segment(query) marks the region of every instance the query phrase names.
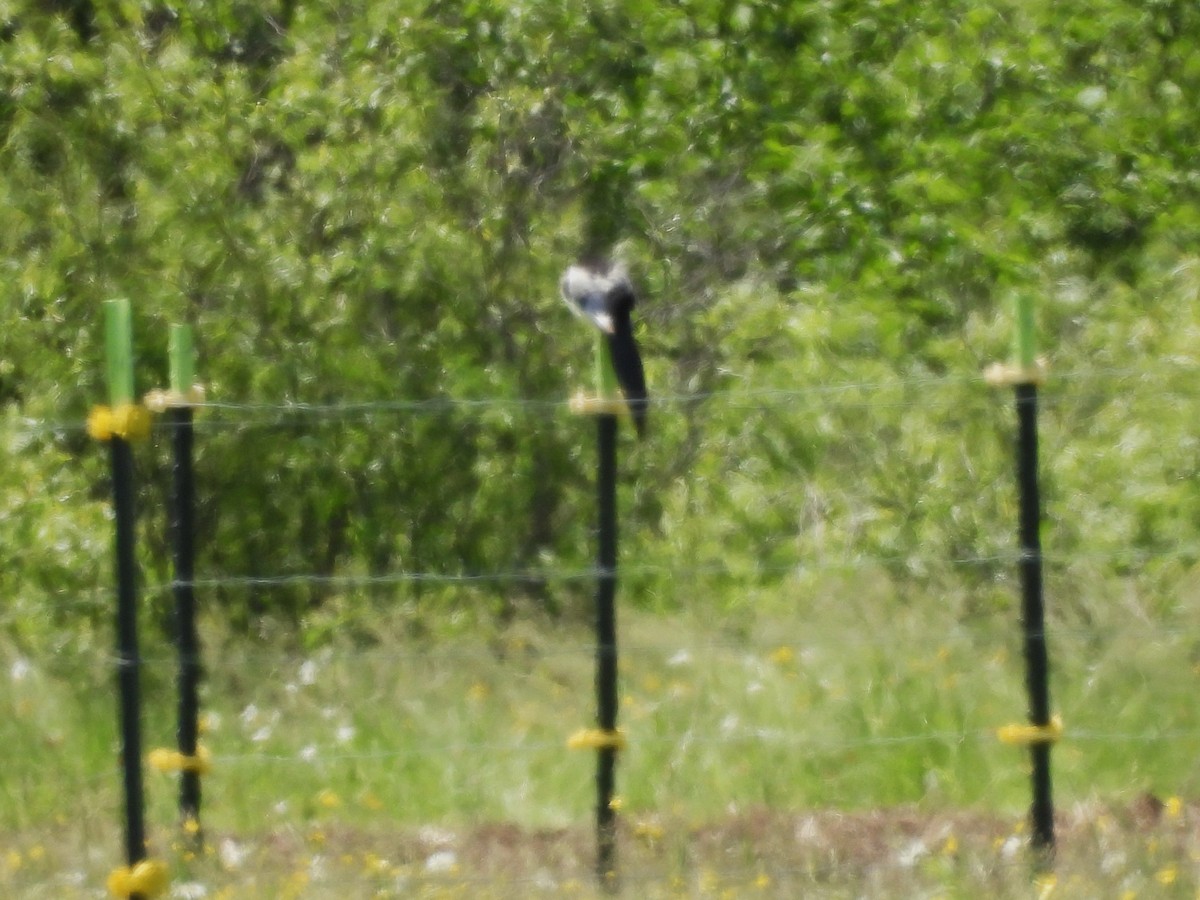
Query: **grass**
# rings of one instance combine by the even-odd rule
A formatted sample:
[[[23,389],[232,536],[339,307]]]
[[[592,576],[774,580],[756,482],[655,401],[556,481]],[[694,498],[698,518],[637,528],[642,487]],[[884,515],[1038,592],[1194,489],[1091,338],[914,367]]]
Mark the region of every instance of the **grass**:
[[[621,874],[628,896],[1029,896],[1032,875],[1022,833],[1029,792],[1025,752],[996,742],[994,728],[1024,716],[1020,646],[1011,609],[965,619],[857,586],[830,584],[718,616],[621,612],[622,720],[631,742],[619,761]],[[147,819],[153,853],[170,861],[178,897],[470,896],[592,896],[592,753],[565,750],[565,737],[594,719],[591,650],[586,626],[542,623],[411,638],[399,622],[376,623],[374,644],[336,640],[308,653],[281,636],[235,637],[208,622],[205,706],[216,769],[204,782],[205,850],[196,855],[176,828],[174,777],[147,771]],[[1058,618],[1051,627],[1052,691],[1069,736],[1052,754],[1061,838],[1053,877],[1036,890],[1066,896],[1195,896],[1197,884],[1198,681],[1186,596],[1173,607],[1144,608],[1129,585],[1096,583],[1086,622]],[[0,644],[9,687],[0,703],[4,764],[0,769],[0,894],[17,897],[94,897],[121,856],[120,793],[111,664],[99,646],[80,644],[40,658]],[[150,638],[144,672],[146,749],[173,744],[171,648]]]

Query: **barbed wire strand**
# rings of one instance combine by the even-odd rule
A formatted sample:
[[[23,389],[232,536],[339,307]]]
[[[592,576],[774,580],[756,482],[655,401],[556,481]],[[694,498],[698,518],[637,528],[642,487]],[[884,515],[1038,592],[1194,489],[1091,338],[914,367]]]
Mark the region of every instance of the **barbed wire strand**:
[[[639,747],[676,747],[678,756],[694,748],[754,744],[803,749],[812,758],[860,751],[885,750],[920,744],[960,746],[999,743],[994,729],[947,730],[861,737],[818,735],[778,728],[723,728],[717,725],[715,734],[700,735],[690,728],[680,735],[636,733],[633,739]],[[565,740],[512,740],[432,742],[417,740],[401,749],[354,751],[339,747],[310,745],[292,752],[214,752],[214,764],[223,767],[289,766],[322,770],[345,764],[382,764],[405,758],[446,755],[486,754],[490,756],[565,753]],[[1072,728],[1066,733],[1065,741],[1099,744],[1158,743],[1200,743],[1200,729],[1179,729],[1133,732],[1119,732]],[[77,788],[118,787],[112,772],[107,769],[103,772],[74,773],[68,778]]]
[[[146,596],[159,596],[185,586],[197,590],[236,588],[280,588],[295,587],[354,588],[383,587],[417,583],[440,584],[533,583],[587,581],[606,573],[594,565],[575,568],[520,569],[466,573],[399,571],[376,574],[322,574],[303,572],[266,575],[219,574],[148,584],[142,589]],[[1016,549],[983,554],[948,557],[904,554],[809,559],[783,563],[758,563],[747,566],[717,562],[687,566],[623,561],[616,571],[625,578],[662,577],[673,579],[719,576],[743,578],[792,574],[801,577],[824,572],[857,572],[900,567],[912,572],[934,571],[941,567],[1014,565],[1024,559],[1022,552]],[[1063,551],[1043,550],[1039,557],[1045,565],[1057,568],[1082,563],[1113,562],[1144,564],[1156,560],[1200,559],[1200,542],[1167,548]],[[113,587],[90,586],[78,589],[58,589],[46,593],[61,599],[87,598],[87,602],[97,602],[113,595]]]
[[[598,649],[593,642],[556,640],[548,644],[507,643],[499,634],[472,648],[436,646],[408,649],[379,645],[339,651],[329,645],[305,654],[282,651],[264,644],[238,647],[238,659],[272,659],[298,666],[319,661],[328,666],[334,658],[352,655],[358,662],[366,659],[424,663],[440,661],[455,663],[482,659],[501,660],[510,657],[526,663],[531,659],[545,661],[570,658],[590,659]],[[740,654],[746,664],[769,665],[771,655],[785,650],[821,661],[824,655],[836,651],[823,640],[806,638],[803,625],[768,639],[745,638],[691,642],[687,644],[658,644],[626,640],[621,645],[622,659],[664,657],[667,667],[687,672],[705,668],[705,664],[728,665],[727,658],[712,659],[712,654]],[[1077,638],[1090,640],[1103,639],[1108,643],[1152,636],[1160,639],[1194,637],[1197,629],[1147,622],[1099,627],[1048,626],[1039,635],[1050,640]],[[950,634],[930,627],[923,632],[925,637],[936,638],[923,648],[931,654],[961,645],[977,650],[988,643],[998,651],[1015,649],[1022,637],[1015,631],[971,638],[961,631]],[[895,633],[861,629],[844,631],[837,636],[837,647],[885,647],[895,644]],[[55,664],[113,666],[129,662],[128,658],[118,658],[105,648],[94,647],[74,654],[59,652]],[[205,656],[186,657],[165,648],[160,652],[143,653],[133,660],[137,665],[157,669],[170,669],[183,662],[205,665]],[[803,660],[785,666],[804,669]],[[532,681],[534,673],[523,673]],[[909,668],[924,662],[918,659]]]
[[[194,409],[205,414],[194,423],[197,428],[227,428],[287,424],[285,417],[338,418],[393,414],[491,410],[567,410],[571,402],[567,397],[539,398],[494,396],[490,397],[436,397],[416,399],[350,400],[327,403],[297,401],[280,403],[213,401],[196,404]],[[655,394],[653,401],[656,405],[685,405],[713,401],[749,401],[748,407],[766,409],[800,399],[833,397],[861,392],[880,393],[890,390],[973,385],[995,394],[981,373],[918,376],[874,381],[855,381],[795,387],[728,388],[709,391]],[[1158,369],[1180,370],[1197,366],[1194,360],[1173,359],[1156,361],[1156,367],[1098,367],[1053,372],[1053,381],[1065,384],[1082,384],[1108,379],[1136,378],[1150,383],[1158,393],[1164,393],[1163,385],[1152,377]],[[33,435],[78,432],[86,426],[83,421],[54,421],[21,418],[22,433]],[[869,399],[858,399],[848,405],[883,408],[909,406],[903,403],[883,403]],[[1044,391],[1043,404],[1051,407],[1062,398],[1055,391]],[[241,418],[217,418],[212,414],[239,413]],[[1180,384],[1171,393],[1193,393]],[[928,404],[932,398],[923,395],[922,402]]]
[[[247,575],[225,574],[199,577],[189,581],[165,581],[144,586],[143,592],[148,598],[165,595],[184,585],[200,590],[249,589],[275,589],[309,587],[344,590],[400,586],[405,584],[462,585],[591,581],[602,573],[595,565],[576,568],[525,569],[471,573],[394,572],[371,575],[323,575],[312,573],[287,573],[271,575]],[[658,577],[674,580],[708,577],[754,578],[793,575],[800,577],[829,572],[859,572],[898,567],[912,572],[935,571],[940,567],[955,567],[1016,565],[1023,557],[1018,549],[1000,552],[956,557],[923,556],[918,554],[857,556],[853,558],[811,559],[793,562],[742,566],[718,562],[686,566],[631,562],[622,563],[617,570],[620,576],[631,579]],[[1058,552],[1045,549],[1040,557],[1051,572],[1084,563],[1107,563],[1144,564],[1157,560],[1200,560],[1200,542],[1164,549],[1131,549]],[[53,590],[46,594],[81,605],[99,605],[112,597],[113,587],[89,586],[85,588]]]
[[[923,743],[961,745],[998,742],[994,729],[923,732],[865,737],[815,736],[809,733],[773,728],[741,728],[723,729],[718,726],[715,734],[698,735],[689,731],[679,735],[636,733],[630,740],[639,746],[684,748],[737,744],[761,744],[805,748],[816,753],[835,753],[872,749],[884,749]],[[550,741],[461,741],[439,742],[417,741],[402,749],[390,750],[356,751],[312,745],[291,753],[215,753],[222,765],[289,764],[312,766],[347,763],[384,762],[406,757],[455,753],[515,754],[559,752],[565,748],[565,739]],[[1200,742],[1200,729],[1187,729],[1135,732],[1117,732],[1069,729],[1063,740],[1102,744],[1178,742],[1183,743]]]
[[[532,583],[590,581],[604,573],[599,567],[586,566],[573,569],[555,568],[467,573],[443,573],[399,571],[372,575],[322,575],[311,573],[292,573],[272,575],[212,575],[185,581],[171,581],[149,586],[145,590],[148,595],[168,593],[178,586],[188,586],[196,590],[236,588],[283,588],[304,586],[347,589],[418,584],[463,585],[497,583]],[[721,563],[680,566],[649,563],[622,563],[616,571],[624,578],[665,577],[676,579],[700,576],[728,576],[741,578],[793,574],[799,576],[828,571],[860,571],[901,566],[911,571],[935,569],[939,566],[966,567],[1016,564],[1025,557],[1019,550],[998,553],[946,558],[914,555],[873,556],[850,559],[803,561],[742,567]],[[1145,563],[1155,559],[1200,559],[1200,542],[1194,545],[1149,551],[1138,549],[1099,551],[1043,552],[1040,559],[1049,566],[1065,566],[1082,562],[1110,562]]]
[[[821,641],[805,638],[802,625],[796,631],[767,639],[745,639],[661,645],[625,640],[620,648],[622,658],[668,657],[665,665],[685,671],[699,669],[711,661],[709,654],[739,654],[765,666],[771,654],[789,650],[796,654],[813,654],[818,658],[835,651]],[[389,660],[395,662],[454,662],[503,658],[547,660],[577,657],[590,659],[598,649],[594,643],[555,641],[552,645],[508,646],[501,636],[491,639],[496,646],[481,646],[471,649],[448,649],[440,646],[409,650],[380,646],[355,647],[353,651],[335,652],[334,656],[352,655],[357,659]],[[1052,626],[1033,634],[1053,641],[1068,638],[1126,640],[1151,636],[1161,639],[1195,637],[1198,629],[1147,623],[1131,626],[1086,627]],[[837,646],[874,647],[894,645],[896,634],[861,629],[838,635]],[[286,654],[267,646],[255,645],[238,649],[239,658],[253,659],[276,658],[299,666],[320,656],[320,650],[307,654]],[[143,654],[135,661],[144,667],[168,669],[183,661],[205,665],[205,656],[185,657],[168,651]],[[981,638],[970,641],[961,636],[950,637],[931,627],[924,632],[927,637],[942,637],[925,648],[931,653],[968,643],[975,651],[986,642]],[[992,643],[997,651],[1014,649],[1023,637],[1014,630],[1001,635]],[[96,665],[116,665],[124,661],[97,647],[87,658]]]

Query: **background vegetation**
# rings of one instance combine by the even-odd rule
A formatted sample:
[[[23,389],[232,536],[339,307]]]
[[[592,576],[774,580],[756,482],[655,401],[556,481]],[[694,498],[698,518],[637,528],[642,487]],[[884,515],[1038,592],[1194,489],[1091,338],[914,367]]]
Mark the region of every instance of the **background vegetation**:
[[[323,644],[344,654],[406,634],[416,642],[494,623],[498,635],[532,617],[556,637],[586,610],[591,549],[591,430],[561,403],[589,372],[588,340],[557,300],[558,273],[581,252],[614,246],[631,262],[643,294],[638,316],[653,400],[649,439],[622,443],[622,602],[647,634],[695,632],[768,660],[774,648],[853,648],[839,677],[803,660],[784,694],[758,676],[732,685],[684,679],[714,704],[644,726],[671,736],[745,701],[774,730],[795,701],[850,742],[914,732],[978,733],[1020,709],[1017,656],[979,668],[1015,630],[1010,396],[983,385],[982,367],[1009,354],[1011,299],[1034,295],[1051,372],[1042,415],[1052,656],[1069,723],[1143,736],[1190,729],[1200,518],[1195,376],[1200,333],[1199,7],[1183,1],[855,0],[768,6],[722,0],[479,3],[472,0],[170,3],[0,0],[0,656],[62,706],[12,708],[7,738],[33,766],[12,776],[13,828],[44,827],[53,814],[42,748],[67,739],[91,742],[93,769],[59,773],[84,796],[109,759],[112,734],[95,721],[94,684],[109,637],[110,530],[105,457],[82,433],[88,407],[104,399],[100,302],[122,294],[135,302],[140,389],[164,384],[167,323],[192,322],[212,406],[199,416],[200,577],[319,576],[273,585],[206,588],[207,639],[237,661],[247,631],[300,654]],[[846,756],[771,781],[792,757],[765,749],[713,795],[789,804],[1018,803],[1024,784],[989,772],[1012,759],[949,740],[836,781]],[[1061,756],[1074,792],[1191,791],[1188,744],[1100,744],[1095,753]],[[139,450],[147,612],[166,627],[165,441]],[[558,823],[558,788],[499,808],[450,793],[386,798],[424,820],[469,814]],[[660,748],[632,764],[632,803],[652,812],[719,775],[723,752],[683,762],[664,788]],[[254,658],[213,688],[209,706],[283,708],[271,663]],[[454,676],[412,720],[441,711],[490,676],[488,666]],[[533,578],[451,584],[393,579],[396,573],[533,573]],[[370,666],[341,673],[343,693],[390,705]],[[479,741],[474,725],[427,719],[431,732]],[[434,775],[410,760],[435,785],[462,780],[456,757]],[[903,673],[925,664],[951,668],[930,683]],[[928,711],[959,683],[967,706]],[[258,808],[226,811],[225,827],[247,827]],[[150,702],[166,703],[170,672],[149,683]],[[340,796],[365,789],[344,769],[332,785]],[[698,801],[679,815],[711,816],[722,806]],[[1151,852],[1136,887],[1165,870]],[[667,654],[646,675],[671,683]],[[873,640],[898,636],[904,647],[864,649]],[[748,702],[753,683],[777,704]]]
[[[1197,517],[1195,428],[1173,393],[1188,390],[1198,328],[1196,113],[1198,12],[1189,3],[979,3],[829,2],[780,10],[726,2],[562,4],[218,2],[202,6],[0,3],[0,138],[2,142],[0,390],[8,455],[0,530],[0,586],[25,623],[104,579],[102,460],[75,426],[103,393],[98,307],[103,298],[124,294],[136,301],[141,386],[163,384],[166,323],[192,321],[201,341],[201,374],[216,402],[278,404],[493,399],[501,404],[313,419],[218,411],[201,441],[203,572],[233,574],[511,571],[584,565],[588,519],[579,500],[591,465],[588,431],[556,405],[586,373],[586,344],[555,298],[557,273],[583,249],[618,245],[634,264],[645,296],[639,314],[657,404],[652,441],[629,451],[626,546],[642,563],[694,558],[759,573],[832,557],[892,558],[891,577],[923,583],[949,560],[1010,546],[1005,403],[974,380],[985,363],[1007,355],[1007,302],[1016,291],[1037,295],[1046,350],[1076,396],[1053,424],[1071,445],[1049,474],[1057,551],[1161,550],[1193,538]],[[275,607],[297,618],[329,601],[329,591],[313,588],[223,596],[236,616]],[[552,611],[575,603],[561,585],[536,585],[454,602],[510,614],[519,590]],[[638,593],[671,604],[682,601],[661,578]],[[1088,489],[1120,484],[1121,502]],[[146,564],[161,573],[155,537]]]

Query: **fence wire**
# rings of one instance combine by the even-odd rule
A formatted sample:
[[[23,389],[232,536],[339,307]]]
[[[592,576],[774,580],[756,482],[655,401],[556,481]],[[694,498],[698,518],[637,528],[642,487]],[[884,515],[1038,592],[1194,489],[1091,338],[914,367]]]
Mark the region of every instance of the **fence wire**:
[[[995,728],[966,731],[936,731],[852,738],[815,736],[809,733],[764,727],[727,729],[704,735],[687,732],[677,735],[635,733],[630,739],[640,746],[682,748],[757,744],[802,749],[814,754],[827,755],[874,749],[880,750],[925,743],[947,745],[992,744],[997,741]],[[252,753],[221,754],[220,762],[238,765],[293,764],[307,766],[369,762],[386,762],[413,756],[436,756],[444,753],[515,754],[556,752],[564,749],[565,741],[519,741],[448,742],[427,746],[418,744],[399,750],[348,752],[339,747],[312,745],[290,754]],[[1069,740],[1097,744],[1158,743],[1200,743],[1200,730],[1169,730],[1137,732],[1119,732],[1071,729],[1068,733]]]
[[[146,592],[152,595],[164,594],[182,586],[200,590],[242,588],[286,588],[304,586],[347,589],[391,586],[416,583],[441,584],[533,583],[591,581],[606,573],[597,567],[510,570],[505,572],[449,573],[400,571],[373,575],[320,575],[309,573],[289,573],[273,575],[211,575],[187,581],[171,581],[149,586]],[[718,563],[684,566],[634,562],[622,563],[618,570],[622,577],[660,577],[674,579],[705,577],[803,576],[815,572],[862,572],[888,567],[917,568],[944,565],[969,567],[1019,563],[1024,558],[1018,550],[988,554],[947,558],[916,555],[868,556],[851,559],[819,559],[776,564],[759,563],[749,567]],[[1082,562],[1119,562],[1129,564],[1143,564],[1155,559],[1200,559],[1199,542],[1188,546],[1154,550],[1073,551],[1066,553],[1043,551],[1040,558],[1049,566],[1062,566]]]
[[[394,418],[406,415],[523,411],[565,414],[569,402],[561,398],[482,397],[311,403],[208,402],[197,406],[197,429],[217,430]],[[803,730],[745,724],[701,732],[688,728],[678,733],[636,733],[632,740],[647,747],[688,749],[716,745],[734,751],[749,744],[771,745],[820,756],[930,744],[957,747],[995,742],[994,729],[942,729],[855,737],[815,734]],[[348,590],[415,584],[475,585],[500,583],[592,581],[604,572],[588,566],[477,572],[397,571],[373,574],[320,575],[309,572],[262,574],[211,573],[187,582],[170,581],[150,585],[144,593],[158,598],[185,584],[198,591],[284,588],[306,586]],[[656,405],[726,404],[729,408],[766,410],[804,403],[830,403],[843,408],[892,409],[909,405],[887,396],[888,392],[948,388],[986,388],[981,375],[946,375],[785,388],[738,388],[654,396]],[[634,559],[619,566],[622,577],[682,579],[803,575],[823,571],[860,571],[889,567],[1017,565],[1023,558],[1016,550],[942,558],[907,555],[802,560],[745,567],[713,563],[666,565]],[[376,750],[353,751],[340,744],[311,744],[292,753],[237,751],[217,754],[217,764],[243,768],[289,766],[385,765],[413,755],[466,754],[540,754],[561,751],[564,742],[516,738],[511,740],[447,741]],[[1153,391],[1155,374],[1142,368],[1093,368],[1051,373],[1051,380],[1069,389],[1043,393],[1043,404],[1049,408],[1083,399],[1105,400],[1113,396],[1112,390],[1090,391],[1092,384],[1133,379]],[[620,648],[622,658],[686,653],[697,659],[710,652],[767,653],[781,645],[809,648],[800,629],[773,642],[748,639],[655,645],[624,642]],[[1042,560],[1053,567],[1095,562],[1120,562],[1138,566],[1156,559],[1200,559],[1200,541],[1154,550],[1042,552]],[[1136,731],[1067,728],[1069,741],[1101,745],[1170,743],[1200,744],[1200,730],[1168,727]],[[358,652],[388,659],[455,662],[487,654],[487,650],[432,647],[418,651],[374,648]],[[21,419],[16,426],[17,437],[51,437],[81,432],[84,423]],[[1123,631],[1162,638],[1185,638],[1196,632],[1173,623],[1133,622]],[[889,645],[896,636],[858,630],[839,636],[838,646]],[[596,645],[581,641],[572,644],[538,648],[538,657],[592,656]],[[1056,624],[1044,629],[1047,637],[1093,637],[1096,629]],[[173,653],[147,654],[136,662],[165,670],[181,661]],[[111,773],[71,780],[78,787],[112,784]],[[1183,370],[1196,367],[1193,360],[1159,360],[1155,369]],[[456,877],[448,883],[492,885],[496,879]],[[100,653],[94,661],[107,666],[131,662]],[[621,881],[636,885],[642,873],[625,871]],[[255,655],[277,652],[253,645],[240,652]],[[98,588],[85,593],[98,602],[111,594]],[[1173,384],[1171,396],[1193,395]],[[929,637],[945,632],[930,626]],[[661,880],[661,872],[645,877]]]
[[[299,421],[390,418],[405,414],[419,415],[497,411],[525,411],[567,415],[572,401],[566,396],[526,397],[497,395],[478,397],[433,397],[409,399],[369,399],[328,402],[289,401],[283,402],[239,401],[214,399],[194,405],[198,415],[193,426],[200,431],[291,425]],[[854,381],[799,386],[733,387],[705,391],[656,393],[651,400],[655,406],[691,406],[715,403],[738,409],[767,410],[809,401],[829,402],[840,408],[902,408],[909,404],[886,399],[887,392],[921,390],[923,403],[934,402],[928,392],[939,388],[968,387],[1001,397],[987,382],[983,373],[908,376],[875,381]],[[1080,394],[1075,388],[1106,381],[1134,380],[1164,394],[1159,378],[1163,370],[1176,372],[1196,368],[1200,363],[1187,359],[1160,359],[1151,367],[1092,367],[1050,372],[1050,383],[1069,386],[1067,391],[1044,390],[1039,402],[1048,409],[1077,398],[1104,399],[1113,396],[1111,391]],[[18,434],[33,437],[82,432],[86,426],[82,419],[54,421],[17,417]],[[1171,395],[1193,395],[1200,387],[1186,390],[1172,384]]]

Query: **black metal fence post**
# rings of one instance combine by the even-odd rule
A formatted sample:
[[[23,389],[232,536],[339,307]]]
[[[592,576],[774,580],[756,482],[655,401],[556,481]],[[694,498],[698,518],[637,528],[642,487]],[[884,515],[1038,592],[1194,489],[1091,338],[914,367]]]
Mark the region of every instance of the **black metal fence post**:
[[[94,438],[109,442],[115,522],[114,544],[116,592],[116,658],[122,776],[125,802],[125,853],[127,865],[114,871],[108,880],[111,893],[137,900],[164,888],[167,872],[161,862],[147,859],[140,713],[140,658],[137,629],[138,598],[137,589],[135,478],[131,441],[147,437],[151,428],[148,410],[133,401],[133,365],[131,307],[128,299],[115,299],[105,303],[107,376],[111,406],[97,406],[88,418],[87,431]]]
[[[111,440],[111,454],[115,519],[115,552],[117,587],[117,670],[120,701],[120,727],[122,742],[122,765],[125,796],[125,846],[128,864],[132,867],[146,857],[146,846],[140,717],[140,661],[137,630],[137,604],[135,542],[134,472],[131,448],[124,438],[113,436]]]
[[[597,482],[598,538],[596,609],[596,682],[599,731],[605,734],[615,734],[618,706],[615,595],[617,576],[616,442],[617,432],[617,417],[609,412],[596,416],[598,457]],[[602,885],[616,890],[616,817],[614,808],[616,745],[609,745],[598,748],[596,777],[597,795],[596,819],[598,848],[597,873]]]
[[[1005,742],[1029,747],[1031,759],[1032,799],[1030,812],[1032,848],[1040,854],[1039,867],[1051,859],[1055,842],[1050,763],[1050,746],[1062,736],[1062,722],[1050,714],[1049,669],[1045,627],[1038,458],[1038,386],[1044,378],[1044,366],[1035,356],[1035,315],[1033,298],[1026,293],[1015,296],[1014,362],[1010,365],[996,364],[985,375],[993,385],[1014,387],[1018,430],[1015,449],[1019,508],[1018,532],[1019,552],[1019,572],[1022,590],[1022,626],[1026,684],[1028,696],[1028,724],[1005,726],[997,734]]]
[[[1048,656],[1046,644],[1040,523],[1041,513],[1038,477],[1037,387],[1033,381],[1015,384],[1016,409],[1018,420],[1017,456],[1017,476],[1019,495],[1020,574],[1022,587],[1022,621],[1030,722],[1035,729],[1048,729],[1051,725],[1048,679]],[[1030,742],[1033,797],[1031,811],[1033,846],[1040,850],[1052,850],[1055,842],[1051,785],[1049,740],[1034,740]]]
[[[597,751],[596,784],[597,878],[601,891],[614,894],[620,891],[617,861],[617,802],[615,783],[617,754],[625,747],[625,736],[617,729],[618,703],[618,663],[615,598],[617,582],[618,541],[617,506],[617,442],[619,417],[630,413],[618,389],[606,345],[601,332],[593,334],[596,380],[594,396],[581,392],[572,399],[571,409],[578,414],[593,416],[596,421],[597,467],[596,483],[597,515],[597,554],[595,603],[597,727],[580,731],[567,742],[570,747]]]
[[[177,738],[179,753],[184,759],[196,759],[198,754],[199,722],[198,688],[201,676],[200,650],[197,632],[194,589],[194,543],[193,410],[189,405],[169,409],[168,420],[172,434],[172,485],[170,526],[174,572],[173,589],[177,616],[178,672],[178,713]],[[179,802],[181,819],[197,845],[203,842],[199,828],[201,799],[200,773],[195,766],[185,766],[181,773]]]

